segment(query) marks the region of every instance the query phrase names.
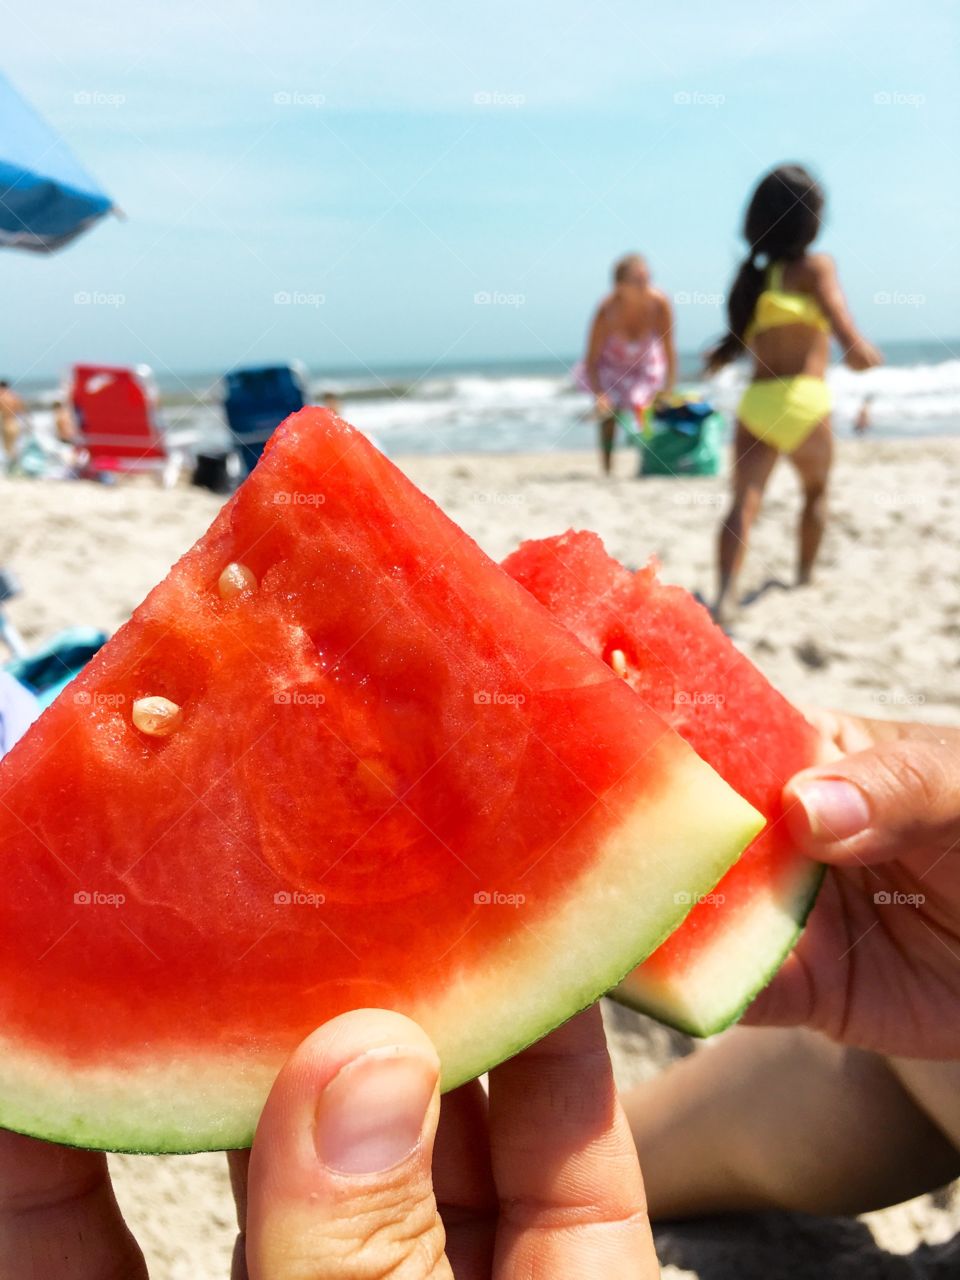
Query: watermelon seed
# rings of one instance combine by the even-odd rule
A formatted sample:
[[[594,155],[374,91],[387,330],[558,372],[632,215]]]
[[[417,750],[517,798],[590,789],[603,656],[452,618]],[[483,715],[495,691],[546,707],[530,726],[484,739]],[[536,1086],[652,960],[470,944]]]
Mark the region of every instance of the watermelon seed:
[[[178,727],[182,718],[182,713],[179,705],[162,696],[150,696],[133,701],[132,718],[134,726],[146,735],[163,737],[169,735]]]
[[[218,581],[218,588],[221,598],[225,600],[231,599],[248,591],[255,591],[258,586],[257,578],[248,567],[239,562],[231,562],[223,570]]]
[[[620,649],[615,649],[610,653],[609,662],[611,667],[616,675],[622,678],[626,678],[628,671],[625,653]]]

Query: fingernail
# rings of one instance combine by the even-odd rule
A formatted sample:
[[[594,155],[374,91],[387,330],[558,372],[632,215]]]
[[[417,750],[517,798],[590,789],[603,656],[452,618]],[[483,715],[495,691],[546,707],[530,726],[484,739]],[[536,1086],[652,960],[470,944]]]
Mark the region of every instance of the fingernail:
[[[847,839],[861,831],[870,823],[870,813],[866,797],[860,789],[850,782],[837,779],[816,779],[799,783],[794,789],[794,794],[800,802],[806,815],[810,834],[815,840],[828,841]]]
[[[398,1047],[388,1047],[370,1051],[342,1068],[326,1087],[319,1100],[315,1124],[315,1144],[321,1162],[334,1172],[345,1174],[371,1174],[386,1171],[410,1156],[418,1145],[428,1107],[437,1081],[436,1064]]]

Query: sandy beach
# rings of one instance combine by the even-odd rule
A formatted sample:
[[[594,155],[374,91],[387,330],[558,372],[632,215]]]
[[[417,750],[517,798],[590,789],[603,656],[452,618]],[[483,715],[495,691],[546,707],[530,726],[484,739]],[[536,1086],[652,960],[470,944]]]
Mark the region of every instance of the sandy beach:
[[[831,519],[816,582],[792,591],[796,482],[785,464],[776,473],[755,532],[741,587],[746,600],[733,623],[733,638],[783,692],[798,703],[827,704],[869,715],[960,722],[960,440],[874,442],[868,439],[842,442],[835,471]],[[619,454],[617,478],[601,480],[592,454],[417,457],[400,460],[404,470],[497,559],[523,539],[579,527],[598,530],[613,553],[634,566],[656,554],[666,578],[707,595],[712,589],[714,534],[727,494],[725,479],[634,480],[632,455]],[[9,606],[10,616],[31,644],[67,625],[84,623],[113,631],[211,521],[221,501],[201,489],[162,490],[145,480],[117,485],[0,480],[0,564],[16,571],[25,592]],[[956,1188],[858,1220],[813,1220],[785,1216],[662,1227],[657,1234],[666,1277],[720,1278],[937,1277],[960,1273],[960,1247],[948,1243],[960,1229],[960,1191]],[[234,1227],[223,1157],[112,1157],[119,1198],[159,1280],[211,1280],[228,1275]],[[685,1039],[624,1011],[608,1010],[619,1078],[640,1079],[691,1047]]]

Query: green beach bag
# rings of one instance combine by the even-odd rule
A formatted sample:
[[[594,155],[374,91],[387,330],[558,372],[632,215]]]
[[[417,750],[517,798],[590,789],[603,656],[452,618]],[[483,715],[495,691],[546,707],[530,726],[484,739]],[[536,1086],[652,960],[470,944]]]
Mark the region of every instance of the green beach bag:
[[[636,416],[625,411],[618,415],[626,437],[638,446],[639,453],[639,473],[643,475],[710,476],[720,473],[725,425],[722,415],[700,397],[677,394],[658,404],[656,410],[644,410],[639,423]]]

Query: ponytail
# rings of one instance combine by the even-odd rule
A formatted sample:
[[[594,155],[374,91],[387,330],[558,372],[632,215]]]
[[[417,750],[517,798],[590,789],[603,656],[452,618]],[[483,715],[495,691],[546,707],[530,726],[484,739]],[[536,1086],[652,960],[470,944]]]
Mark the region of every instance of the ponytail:
[[[728,332],[704,354],[707,372],[714,373],[746,352],[744,337],[765,282],[765,266],[760,266],[758,253],[752,252],[742,263],[734,280],[727,301]]]
[[[727,300],[728,331],[705,355],[706,371],[713,373],[745,353],[745,335],[764,287],[767,264],[772,262],[795,260],[803,255],[818,233],[825,199],[822,188],[804,167],[792,164],[781,166],[768,173],[756,187],[746,213],[743,234],[751,250],[738,270]]]

